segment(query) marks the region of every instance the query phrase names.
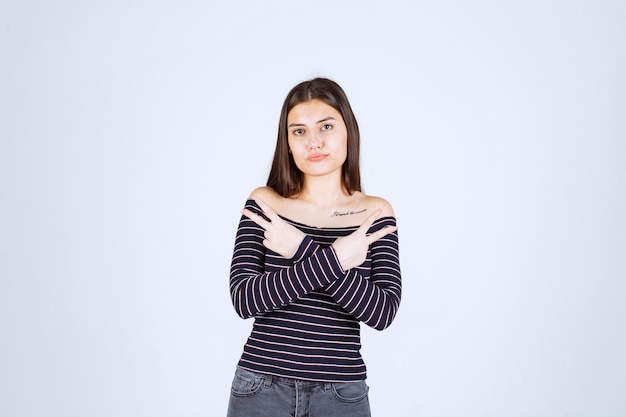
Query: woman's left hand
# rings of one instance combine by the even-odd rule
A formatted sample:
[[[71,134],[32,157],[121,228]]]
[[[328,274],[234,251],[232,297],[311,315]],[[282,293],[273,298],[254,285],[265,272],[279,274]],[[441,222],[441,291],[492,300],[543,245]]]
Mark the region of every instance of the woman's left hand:
[[[363,222],[359,228],[352,233],[337,239],[332,245],[334,249],[340,264],[345,271],[360,265],[366,260],[367,252],[369,247],[372,243],[397,230],[397,226],[387,226],[375,232],[368,234],[369,229],[382,213],[381,209],[378,209]]]
[[[270,221],[265,220],[263,217],[245,208],[241,210],[242,214],[261,227],[265,230],[263,243],[265,247],[288,259],[292,258],[295,254],[305,236],[303,232],[288,223],[281,218],[268,206],[261,199],[255,199],[255,201]]]

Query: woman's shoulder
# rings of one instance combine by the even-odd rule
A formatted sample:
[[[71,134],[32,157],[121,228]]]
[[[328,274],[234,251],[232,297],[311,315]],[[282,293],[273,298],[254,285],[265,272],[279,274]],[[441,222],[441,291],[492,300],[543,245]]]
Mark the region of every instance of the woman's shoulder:
[[[392,205],[385,199],[381,197],[375,196],[370,196],[362,193],[357,197],[361,199],[363,205],[367,208],[370,213],[376,210],[381,209],[381,213],[380,217],[394,217],[395,215]]]
[[[273,188],[265,186],[261,186],[263,187],[258,187],[253,190],[250,194],[248,198],[251,199],[260,199],[268,203],[273,200],[278,200],[276,199],[282,198]]]
[[[261,200],[275,211],[280,212],[281,208],[283,205],[286,199],[276,192],[272,187],[263,186],[254,189],[250,194],[248,198],[250,200]]]

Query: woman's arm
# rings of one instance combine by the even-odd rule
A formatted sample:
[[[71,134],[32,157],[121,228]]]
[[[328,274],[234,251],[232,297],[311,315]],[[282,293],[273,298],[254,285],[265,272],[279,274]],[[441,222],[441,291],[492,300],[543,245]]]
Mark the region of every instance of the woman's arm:
[[[357,319],[378,330],[383,330],[391,324],[399,307],[401,296],[401,277],[399,259],[398,235],[396,231],[371,243],[371,273],[369,279],[364,278],[357,268],[349,269],[344,277],[335,281],[326,287],[325,291],[343,308]],[[396,226],[395,218],[391,217],[385,217],[371,227],[368,232],[370,234],[389,226]]]
[[[264,244],[266,240],[265,229],[245,215],[240,220],[236,238],[230,273],[230,288],[231,298],[235,309],[242,318],[247,318],[272,311],[288,304],[310,292],[323,287],[336,280],[345,276],[334,251],[330,248],[321,249],[310,237],[305,235],[292,258],[293,266],[271,272],[265,271],[265,257],[267,249]],[[246,209],[255,214],[264,216],[258,206],[249,200],[246,204]]]

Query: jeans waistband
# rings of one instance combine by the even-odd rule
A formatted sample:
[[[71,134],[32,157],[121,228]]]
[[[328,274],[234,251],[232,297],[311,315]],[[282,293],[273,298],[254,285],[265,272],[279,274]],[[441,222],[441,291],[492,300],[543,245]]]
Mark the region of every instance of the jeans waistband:
[[[267,378],[270,378],[273,383],[283,384],[291,386],[305,387],[318,386],[323,386],[326,388],[330,387],[331,383],[327,382],[306,380],[302,380],[290,378],[271,375],[263,375]]]
[[[322,386],[325,389],[329,389],[333,383],[329,382],[308,380],[304,380],[286,377],[277,376],[269,374],[262,373],[255,371],[247,370],[245,371],[250,372],[264,379],[266,385],[273,383],[281,384],[290,386],[295,387],[295,386],[302,387]],[[353,382],[359,382],[357,381],[350,381]]]

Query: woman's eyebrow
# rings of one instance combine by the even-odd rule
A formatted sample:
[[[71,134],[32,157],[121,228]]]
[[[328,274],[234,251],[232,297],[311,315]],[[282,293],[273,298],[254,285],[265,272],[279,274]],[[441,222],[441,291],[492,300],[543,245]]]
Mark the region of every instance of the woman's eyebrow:
[[[331,120],[337,120],[334,117],[330,116],[328,117],[327,117],[318,121],[318,122],[315,123],[318,124]]]
[[[316,122],[316,124],[318,124],[331,120],[337,120],[333,117],[331,116],[324,118]],[[290,123],[288,126],[289,128],[293,127],[306,126],[305,124],[301,123]]]

